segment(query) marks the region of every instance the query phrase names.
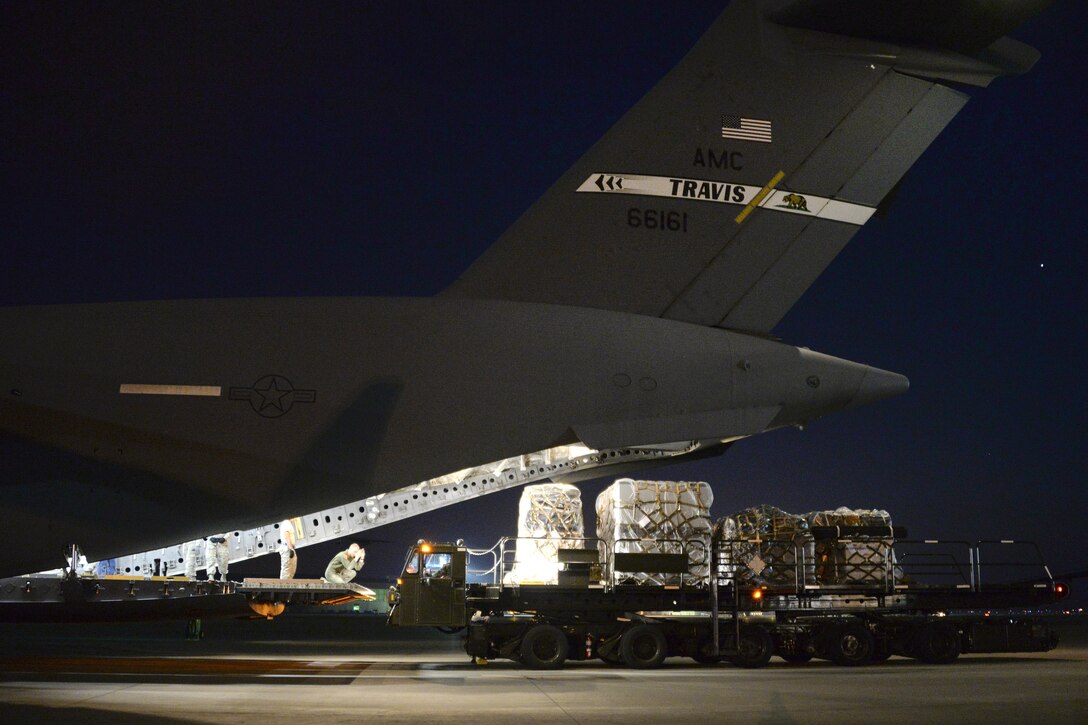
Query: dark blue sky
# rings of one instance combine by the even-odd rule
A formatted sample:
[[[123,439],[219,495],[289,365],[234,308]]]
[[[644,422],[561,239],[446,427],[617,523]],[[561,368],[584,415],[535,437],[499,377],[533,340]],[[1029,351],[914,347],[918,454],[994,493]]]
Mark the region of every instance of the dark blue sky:
[[[448,284],[687,51],[724,3],[478,3],[207,6],[134,4],[126,10],[8,3],[0,14],[0,305],[174,298],[309,295],[432,295]],[[781,431],[739,443],[723,458],[653,470],[651,477],[708,480],[715,488],[719,516],[762,501],[796,512],[841,506],[886,508],[917,536],[1038,538],[1057,569],[1083,568],[1082,536],[1088,511],[1084,456],[1087,299],[1083,224],[1088,156],[1083,35],[1088,19],[1086,3],[1065,0],[1013,34],[1042,51],[1042,60],[1026,77],[997,80],[991,89],[968,89],[973,99],[909,173],[889,214],[865,227],[776,330],[788,342],[907,374],[913,389],[902,398],[824,419],[804,431]],[[514,531],[517,493],[513,491],[375,532],[395,541],[369,560],[376,573],[418,536],[461,536],[470,528],[482,539]],[[584,486],[588,520],[599,484]]]

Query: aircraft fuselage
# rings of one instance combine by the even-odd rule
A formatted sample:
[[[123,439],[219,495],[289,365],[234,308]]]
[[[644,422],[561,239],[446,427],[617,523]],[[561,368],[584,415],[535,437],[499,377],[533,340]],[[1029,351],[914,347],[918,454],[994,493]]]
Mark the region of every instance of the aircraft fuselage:
[[[827,413],[904,391],[904,377],[773,341],[719,329],[624,313],[542,304],[452,299],[290,298],[152,302],[0,309],[0,440],[4,525],[13,547],[0,565],[0,576],[55,566],[64,546],[78,542],[92,559],[121,554],[354,500],[483,463],[579,440],[595,449],[690,440],[717,442],[811,420]]]

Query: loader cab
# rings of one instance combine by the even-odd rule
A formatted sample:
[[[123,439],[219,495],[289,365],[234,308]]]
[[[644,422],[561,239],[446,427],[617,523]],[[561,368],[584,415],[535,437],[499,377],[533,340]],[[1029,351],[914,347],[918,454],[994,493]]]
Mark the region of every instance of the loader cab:
[[[410,549],[401,573],[389,595],[390,612],[389,621],[390,626],[417,626],[462,627],[466,625],[465,594],[466,549],[456,544],[420,541]]]

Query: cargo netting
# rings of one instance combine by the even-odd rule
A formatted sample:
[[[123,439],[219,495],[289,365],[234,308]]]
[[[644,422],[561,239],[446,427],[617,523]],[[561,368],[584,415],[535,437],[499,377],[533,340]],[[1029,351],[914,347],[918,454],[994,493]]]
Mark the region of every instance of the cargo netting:
[[[619,584],[650,584],[667,585],[680,583],[681,575],[656,572],[616,572],[613,578],[612,555],[618,553],[687,554],[688,570],[684,578],[685,584],[706,580],[709,570],[711,527],[710,512],[713,496],[710,486],[703,482],[646,481],[619,478],[598,496],[596,503],[598,544],[606,580]]]
[[[799,569],[804,562],[810,562],[814,550],[808,523],[804,516],[790,514],[776,507],[764,504],[746,509],[717,521],[714,528],[714,536],[721,550],[723,573],[745,583],[773,585],[793,585],[804,575]]]
[[[765,504],[746,509],[717,521],[714,527],[714,537],[720,550],[722,573],[743,583],[770,586],[871,584],[897,578],[900,574],[894,560],[891,518],[887,511],[841,508],[798,515]],[[888,536],[845,536],[841,538],[820,538],[813,535],[813,527],[860,527],[882,527],[889,531]]]
[[[558,483],[529,485],[523,489],[519,505],[518,535],[513,565],[504,578],[504,584],[556,584],[558,580],[558,551],[559,547],[579,549],[584,548],[584,527],[583,508],[579,489],[573,485]]]
[[[832,540],[815,542],[815,568],[816,582],[824,584],[844,584],[861,582],[865,583],[882,581],[890,575],[897,579],[898,570],[894,567],[893,540],[889,534],[885,537],[861,537],[838,541]],[[841,506],[837,510],[813,512],[806,515],[810,526],[862,526],[885,527],[890,531],[892,524],[889,512],[882,510],[852,510]]]

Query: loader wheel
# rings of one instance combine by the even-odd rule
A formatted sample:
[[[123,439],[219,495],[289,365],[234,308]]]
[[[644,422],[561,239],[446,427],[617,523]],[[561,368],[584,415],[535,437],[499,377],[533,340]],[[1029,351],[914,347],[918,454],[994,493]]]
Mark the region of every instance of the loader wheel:
[[[751,626],[741,630],[739,640],[737,644],[737,654],[729,657],[729,661],[736,666],[753,669],[765,666],[769,661],[774,649],[772,637],[763,627]]]
[[[832,627],[826,643],[828,658],[836,664],[846,666],[856,666],[863,665],[871,661],[875,650],[875,642],[872,634],[862,622],[850,622]]]
[[[639,624],[626,631],[621,639],[619,648],[621,658],[626,665],[632,668],[643,669],[655,668],[661,665],[667,655],[667,642],[659,627],[647,624]]]
[[[956,628],[946,623],[933,622],[925,625],[918,630],[915,636],[912,649],[912,655],[921,661],[931,664],[945,664],[953,662],[961,654],[961,641],[960,634]]]
[[[568,639],[561,629],[552,625],[538,624],[531,627],[523,638],[520,648],[520,660],[525,666],[535,669],[557,669],[561,668],[568,654]]]

